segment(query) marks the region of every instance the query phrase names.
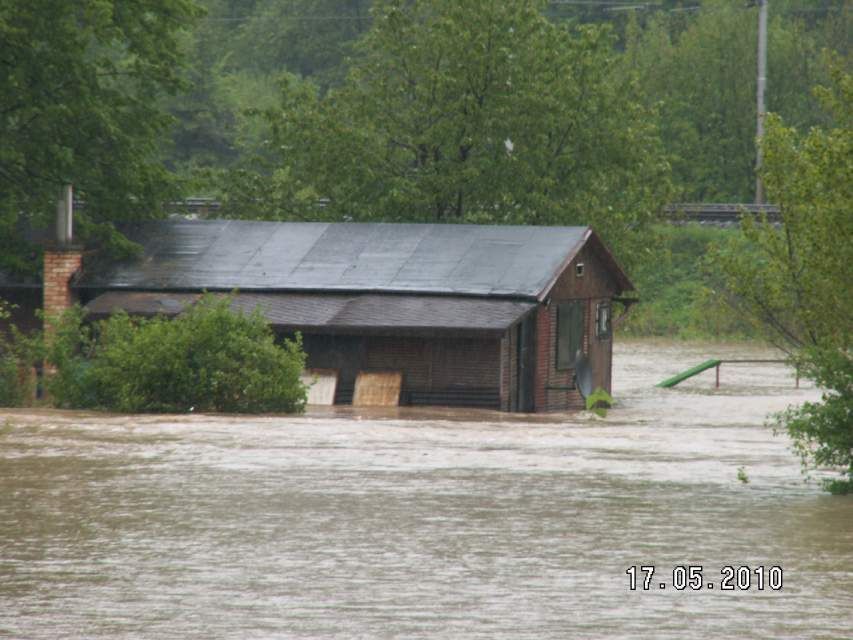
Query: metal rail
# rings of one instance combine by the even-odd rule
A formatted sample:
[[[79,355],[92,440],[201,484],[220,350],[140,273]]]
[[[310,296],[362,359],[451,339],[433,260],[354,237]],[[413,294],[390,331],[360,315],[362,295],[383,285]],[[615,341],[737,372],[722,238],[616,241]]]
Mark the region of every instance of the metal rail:
[[[711,368],[715,368],[715,388],[720,388],[720,366],[723,364],[751,364],[774,363],[786,364],[789,360],[781,359],[711,359],[667,379],[654,386],[665,388],[672,388],[681,382],[707,370]],[[796,388],[799,388],[800,376],[799,368],[795,366],[795,382]]]
[[[777,222],[781,220],[781,209],[777,205],[769,204],[724,203],[674,203],[664,207],[663,211],[669,221],[676,222],[681,220],[705,222],[739,222],[743,216],[758,217],[765,214],[770,222]]]
[[[715,388],[719,388],[720,384],[720,364],[749,364],[772,363],[778,363],[787,364],[789,360],[781,359],[727,359],[725,360],[720,360],[716,367],[716,372]],[[795,367],[795,388],[799,389],[800,383],[800,376],[799,367]]]

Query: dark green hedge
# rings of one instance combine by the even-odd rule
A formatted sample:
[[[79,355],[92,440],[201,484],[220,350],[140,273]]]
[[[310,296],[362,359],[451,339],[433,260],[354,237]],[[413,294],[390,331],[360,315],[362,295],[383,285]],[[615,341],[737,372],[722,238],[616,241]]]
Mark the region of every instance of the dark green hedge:
[[[277,345],[273,332],[259,312],[247,315],[231,312],[228,298],[207,295],[178,318],[139,320],[119,311],[108,319],[90,325],[83,322],[83,313],[79,308],[68,312],[55,324],[48,351],[49,360],[58,370],[47,382],[48,392],[58,406],[74,408],[95,408],[127,412],[165,412],[206,411],[251,413],[303,411],[307,391],[299,379],[305,363],[300,336]]]

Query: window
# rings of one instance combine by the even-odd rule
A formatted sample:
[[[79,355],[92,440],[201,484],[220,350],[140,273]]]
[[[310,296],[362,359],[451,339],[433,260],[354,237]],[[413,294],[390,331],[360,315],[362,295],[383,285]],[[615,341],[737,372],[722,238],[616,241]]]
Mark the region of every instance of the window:
[[[611,307],[609,303],[602,303],[597,305],[596,322],[596,335],[598,339],[603,340],[609,339],[611,336]]]
[[[557,369],[568,369],[574,366],[577,354],[583,347],[584,321],[584,303],[579,301],[560,303],[557,308]]]

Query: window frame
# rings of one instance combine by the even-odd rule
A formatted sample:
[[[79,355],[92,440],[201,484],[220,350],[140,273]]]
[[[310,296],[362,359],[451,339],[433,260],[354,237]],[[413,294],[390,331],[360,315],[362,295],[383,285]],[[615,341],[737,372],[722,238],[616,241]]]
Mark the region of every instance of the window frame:
[[[605,341],[611,339],[612,335],[612,306],[609,301],[607,302],[602,302],[597,304],[596,308],[595,327],[596,337],[598,340]],[[602,332],[602,312],[606,311],[606,326]]]
[[[560,301],[556,306],[555,349],[555,370],[564,371],[574,369],[577,362],[576,355],[578,351],[583,352],[586,327],[587,300],[580,299]],[[570,309],[574,307],[578,309],[579,324],[577,328],[579,329],[575,349],[571,349],[572,343],[571,332],[567,338],[569,354],[567,359],[561,358],[561,328],[563,324],[561,320],[565,312],[569,314],[568,326],[571,331],[572,313]]]

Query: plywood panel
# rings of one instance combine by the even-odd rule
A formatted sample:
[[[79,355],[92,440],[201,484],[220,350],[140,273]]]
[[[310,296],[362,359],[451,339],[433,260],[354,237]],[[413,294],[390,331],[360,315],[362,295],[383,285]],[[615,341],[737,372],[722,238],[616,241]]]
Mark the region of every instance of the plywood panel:
[[[337,370],[329,369],[306,369],[301,376],[301,380],[308,388],[307,404],[312,405],[333,405],[338,382],[339,374]]]
[[[394,371],[384,372],[359,372],[356,381],[353,402],[353,406],[398,406],[402,384],[402,372]]]

